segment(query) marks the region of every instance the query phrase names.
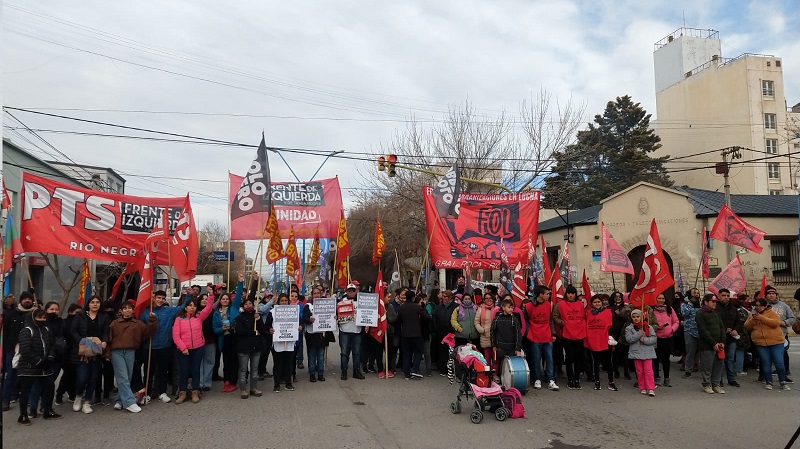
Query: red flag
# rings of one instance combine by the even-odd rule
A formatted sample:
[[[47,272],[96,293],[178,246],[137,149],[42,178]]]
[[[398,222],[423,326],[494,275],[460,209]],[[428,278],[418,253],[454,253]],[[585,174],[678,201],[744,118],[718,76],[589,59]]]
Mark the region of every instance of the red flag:
[[[378,326],[372,327],[370,328],[369,333],[374,339],[380,343],[382,343],[388,327],[388,323],[386,315],[386,311],[384,303],[385,293],[384,294],[385,286],[382,277],[382,272],[378,271],[377,279],[375,288],[379,298],[378,313],[379,317]]]
[[[744,270],[738,254],[731,262],[708,286],[708,290],[718,295],[720,289],[727,288],[730,292],[732,297],[742,292],[746,289],[746,278]]]
[[[551,269],[549,265],[549,259],[546,248],[543,234],[540,239],[542,244],[540,246],[542,251],[543,273],[544,278],[543,281],[543,285],[547,286],[547,287],[552,289],[552,286],[551,286],[553,274]]]
[[[727,205],[723,205],[715,222],[711,232],[710,237],[721,241],[730,243],[760,254],[763,249],[758,243],[764,238],[765,232],[750,225],[737,216]]]
[[[297,271],[301,268],[301,262],[298,253],[294,233],[293,227],[290,227],[290,231],[289,235],[286,249],[285,254],[287,259],[286,268],[286,274],[290,276],[295,275]]]
[[[652,219],[650,232],[648,237],[644,259],[641,271],[638,277],[638,281],[629,295],[631,304],[638,308],[643,305],[656,306],[656,296],[674,285],[674,280],[670,274],[667,262],[661,246],[661,243],[655,219]]]
[[[347,231],[344,211],[342,209],[337,240],[335,261],[336,265],[337,279],[338,286],[345,289],[349,282],[349,276],[348,257],[351,253]]]
[[[619,272],[634,275],[634,267],[627,254],[612,236],[607,227],[601,221],[601,249],[600,272]]]
[[[194,278],[196,273],[199,250],[198,235],[193,216],[189,195],[187,194],[181,214],[175,228],[170,243],[170,261],[176,273],[176,277],[182,282]],[[168,225],[165,224],[167,231],[167,237],[169,236]]]
[[[266,259],[268,263],[272,264],[284,257],[285,256],[278,222],[274,204],[270,210],[270,214],[267,221],[265,231],[270,237],[266,253]]]
[[[4,213],[3,215],[7,215],[5,213],[9,210],[11,206],[11,199],[6,188],[3,178],[2,183],[2,210]]]
[[[592,295],[591,289],[586,275],[586,271],[584,268],[583,271],[582,284],[583,296],[587,303],[587,307],[591,306],[590,297],[591,299]]]
[[[136,317],[140,316],[143,310],[149,306],[152,296],[154,278],[153,267],[153,261],[156,260],[161,245],[169,239],[167,214],[166,208],[160,221],[151,231],[145,241],[143,251],[144,259],[140,269],[140,284],[134,311]],[[178,233],[182,232],[184,236],[188,231],[185,227],[186,216],[183,215],[176,228],[174,237],[178,237]],[[180,273],[178,263],[172,266]],[[195,266],[197,257],[195,253]]]
[[[702,275],[703,279],[707,279],[710,277],[709,262],[709,255],[708,246],[707,231],[705,225],[702,230],[702,259],[701,263],[702,269]]]
[[[111,297],[113,301],[116,297],[117,293],[123,282],[125,277],[139,270],[136,263],[127,263],[123,271],[119,276],[117,280],[112,288]]]
[[[153,269],[151,261],[150,245],[146,245],[144,249],[144,262],[141,268],[141,278],[134,313],[135,317],[139,317],[144,310],[148,307],[151,301],[153,286]]]
[[[376,224],[372,257],[372,264],[377,265],[381,258],[386,245],[381,225],[379,219],[377,219]]]
[[[763,275],[761,283],[761,286],[758,298],[765,298],[765,294],[766,294],[765,290],[768,285],[767,276]]]
[[[519,307],[522,302],[526,297],[527,285],[524,272],[522,269],[522,264],[518,262],[514,269],[513,274],[514,278],[512,290],[512,299],[514,300],[515,306]]]
[[[551,300],[553,305],[556,305],[560,300],[564,299],[565,295],[565,285],[558,269],[554,269],[552,273],[552,280],[549,286],[547,287],[551,288]]]

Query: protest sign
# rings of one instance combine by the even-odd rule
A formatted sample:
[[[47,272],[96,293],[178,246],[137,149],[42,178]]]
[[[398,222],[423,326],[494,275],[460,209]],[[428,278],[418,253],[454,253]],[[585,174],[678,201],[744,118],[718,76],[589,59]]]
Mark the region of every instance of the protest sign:
[[[315,322],[309,325],[308,330],[309,333],[318,333],[328,331],[334,331],[337,329],[336,312],[336,302],[335,298],[318,298],[313,300],[313,304],[308,305],[312,312],[312,316],[315,318]]]
[[[379,297],[377,293],[363,293],[359,292],[357,296],[356,307],[356,325],[361,326],[377,326],[378,322],[378,305]]]
[[[292,342],[297,341],[299,336],[298,332],[299,320],[299,307],[296,305],[277,305],[272,308],[273,320],[273,327],[275,330],[273,337],[273,342]]]

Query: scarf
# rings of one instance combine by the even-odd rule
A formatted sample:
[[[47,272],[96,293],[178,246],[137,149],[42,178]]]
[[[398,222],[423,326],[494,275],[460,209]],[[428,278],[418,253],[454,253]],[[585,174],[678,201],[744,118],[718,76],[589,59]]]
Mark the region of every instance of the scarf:
[[[477,309],[477,306],[470,300],[461,300],[459,306],[459,310],[458,315],[459,319],[463,319],[464,317],[464,311],[466,308],[470,308],[474,311],[478,310]]]
[[[591,312],[593,315],[597,315],[606,309],[602,305],[599,309],[591,308]]]
[[[17,310],[20,312],[25,313],[29,313],[36,309],[36,306],[34,302],[30,308],[24,308],[21,303],[17,305]]]

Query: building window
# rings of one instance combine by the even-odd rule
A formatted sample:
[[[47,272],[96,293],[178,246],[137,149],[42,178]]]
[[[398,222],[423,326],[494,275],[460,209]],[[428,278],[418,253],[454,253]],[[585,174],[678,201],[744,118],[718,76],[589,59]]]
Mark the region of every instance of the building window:
[[[766,139],[765,145],[766,147],[766,152],[769,154],[773,154],[773,155],[778,153],[778,140],[776,139]]]
[[[764,125],[766,129],[776,129],[776,115],[773,113],[765,113],[764,116]]]
[[[780,179],[779,164],[777,163],[768,163],[768,178],[772,180],[776,180]]]
[[[783,193],[783,191],[781,190],[770,190],[769,193],[771,195],[777,196],[778,195],[782,195]]]
[[[795,283],[800,280],[800,252],[797,239],[792,240],[770,240],[772,268],[774,282],[779,283]]]
[[[774,97],[774,81],[770,80],[762,80],[762,92],[763,96],[768,97]]]

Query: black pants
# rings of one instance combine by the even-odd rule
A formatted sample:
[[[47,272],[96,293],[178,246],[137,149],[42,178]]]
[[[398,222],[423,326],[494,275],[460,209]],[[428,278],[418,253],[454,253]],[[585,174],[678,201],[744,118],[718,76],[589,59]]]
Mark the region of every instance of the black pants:
[[[663,370],[665,379],[669,379],[670,375],[670,356],[673,350],[674,339],[672,337],[664,339],[657,338],[656,354],[657,358],[653,360],[653,369],[655,377],[660,377],[659,362]]]
[[[114,374],[113,367],[110,360],[107,361],[103,359],[101,362],[101,368],[99,376],[98,376],[95,388],[95,399],[99,400],[102,398],[108,399],[114,386]]]
[[[263,339],[263,348],[260,359],[259,358],[258,373],[260,375],[264,375],[267,371],[267,364],[271,350],[272,346],[272,341],[273,337],[271,333],[266,333],[268,334],[262,335]]]
[[[61,378],[59,382],[58,390],[57,392],[58,396],[62,396],[66,393],[68,397],[74,399],[75,395],[75,383],[76,379],[75,372],[75,365],[71,363],[64,363],[63,370]]]
[[[295,351],[284,351],[282,352],[272,351],[273,357],[273,365],[274,385],[278,386],[282,383],[288,384],[292,383],[292,370],[293,366],[296,366],[295,359]]]
[[[223,374],[223,380],[233,385],[237,385],[238,381],[238,354],[235,345],[235,336],[231,334],[224,335],[222,352]]]
[[[391,336],[393,337],[389,337],[388,360],[388,368],[392,373],[396,372],[397,368],[398,361],[399,341],[399,337],[395,337]]]
[[[173,347],[167,347],[169,348],[154,349],[151,351],[149,372],[150,378],[148,395],[155,398],[166,392],[167,384],[173,361]],[[146,369],[146,373],[149,371]]]
[[[369,364],[372,363],[371,367],[375,368],[374,367],[372,352],[373,348],[370,342],[375,340],[368,334],[364,333],[361,337],[360,353],[361,355],[361,368],[363,373],[366,373]]]
[[[435,342],[438,354],[437,357],[437,362],[438,370],[442,373],[447,373],[447,363],[448,365],[450,347],[446,344],[441,342],[443,337],[437,336]]]
[[[368,335],[362,336],[362,341],[367,341],[367,363],[369,367],[377,367],[377,372],[384,372],[384,343],[376,340]],[[362,361],[364,356],[362,353]]]
[[[571,340],[564,337],[563,343],[565,354],[566,371],[568,382],[580,381],[580,374],[583,368],[584,351],[583,340]]]
[[[423,349],[422,346],[422,337],[406,337],[401,339],[401,343],[403,348],[403,370],[405,377],[410,377],[412,373],[419,373],[419,369],[422,358]]]
[[[499,348],[494,348],[495,356],[495,362],[497,366],[497,375],[502,378],[504,362],[507,357],[511,355],[514,355],[514,351],[510,351],[497,347]],[[504,386],[508,388],[512,386]]]
[[[40,383],[42,404],[45,409],[45,414],[53,412],[52,406],[54,395],[54,386],[52,376],[18,376],[18,381],[20,385],[21,391],[19,399],[20,415],[27,416],[28,406],[31,390],[33,387],[34,383]]]
[[[562,337],[558,337],[553,345],[553,353],[554,371],[557,375],[561,375],[563,371],[564,359],[564,340]]]
[[[611,361],[611,350],[606,350],[600,351],[590,351],[592,368],[593,375],[595,382],[600,382],[600,370],[601,366],[607,373],[609,382],[614,382],[614,376]]]

